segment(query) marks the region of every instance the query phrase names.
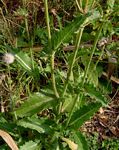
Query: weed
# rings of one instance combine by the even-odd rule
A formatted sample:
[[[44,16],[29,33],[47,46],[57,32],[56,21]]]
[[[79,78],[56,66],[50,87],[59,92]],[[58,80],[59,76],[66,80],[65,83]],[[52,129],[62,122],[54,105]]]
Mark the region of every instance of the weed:
[[[78,8],[74,18],[63,26],[58,14],[53,11],[49,12],[49,7],[48,0],[44,0],[43,2],[35,3],[22,0],[22,7],[20,7],[14,11],[14,17],[19,18],[20,23],[16,23],[18,27],[13,34],[10,29],[13,28],[6,16],[1,8],[2,19],[5,29],[1,31],[1,35],[3,46],[0,47],[3,54],[8,51],[8,52],[13,54],[15,58],[15,62],[12,64],[9,63],[5,71],[2,71],[2,75],[8,71],[6,77],[10,80],[5,80],[5,82],[2,86],[7,88],[10,94],[7,105],[7,101],[2,99],[1,108],[2,110],[0,116],[0,128],[8,132],[13,136],[21,150],[30,149],[28,150],[47,149],[49,150],[54,149],[70,149],[74,150],[79,149],[88,149],[88,145],[84,136],[78,129],[97,112],[100,107],[108,105],[107,93],[100,91],[99,81],[99,77],[102,71],[99,66],[100,58],[101,60],[105,49],[105,41],[98,49],[98,45],[100,38],[107,34],[107,31],[103,34],[105,24],[110,21],[110,16],[112,15],[114,6],[114,1],[111,1],[112,6],[107,2],[106,13],[99,4],[99,3],[94,0],[75,1],[74,5]],[[43,21],[45,21],[44,26],[42,24],[37,24],[37,19],[39,7],[45,19]],[[93,34],[89,37],[93,37],[90,43],[82,42],[88,27],[92,30],[86,35]],[[65,44],[69,46],[72,44],[74,45],[72,50],[68,53],[64,51]],[[52,13],[54,13],[59,25],[54,27],[52,20]],[[11,106],[6,115],[5,109],[5,105]],[[30,8],[34,9],[31,17],[31,14]],[[17,75],[12,75],[12,72],[16,72]],[[32,23],[29,21],[33,17]],[[98,57],[94,61],[94,56]],[[6,147],[3,143],[2,148]],[[30,7],[32,3],[34,7]],[[36,4],[37,6],[37,10],[35,10]],[[15,32],[16,36],[13,36]],[[6,58],[4,54],[4,60]]]

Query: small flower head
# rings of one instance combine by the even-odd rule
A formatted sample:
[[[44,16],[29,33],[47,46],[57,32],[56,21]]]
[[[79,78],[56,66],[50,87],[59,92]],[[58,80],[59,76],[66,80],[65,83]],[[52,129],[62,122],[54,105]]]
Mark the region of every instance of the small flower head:
[[[107,44],[109,40],[110,39],[104,37],[98,42],[98,46],[101,47]]]
[[[3,60],[6,64],[10,64],[14,62],[15,58],[13,54],[9,53],[6,53],[5,55],[4,53]]]

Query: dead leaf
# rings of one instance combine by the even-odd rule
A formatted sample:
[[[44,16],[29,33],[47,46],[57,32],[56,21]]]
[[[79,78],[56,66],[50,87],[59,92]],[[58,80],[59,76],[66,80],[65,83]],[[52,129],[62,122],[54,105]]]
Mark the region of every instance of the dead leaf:
[[[6,132],[2,130],[0,130],[0,135],[8,145],[12,150],[19,150],[15,142],[11,136]]]
[[[78,145],[76,144],[72,141],[66,138],[62,137],[62,140],[68,144],[70,149],[73,150],[78,150]]]

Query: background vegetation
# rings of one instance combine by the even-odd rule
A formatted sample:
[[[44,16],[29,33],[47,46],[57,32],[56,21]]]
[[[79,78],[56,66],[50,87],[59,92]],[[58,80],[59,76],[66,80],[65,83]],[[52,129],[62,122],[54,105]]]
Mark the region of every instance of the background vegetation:
[[[87,121],[91,119],[98,110],[101,114],[104,108],[110,109],[109,103],[113,101],[116,95],[118,97],[119,71],[118,73],[119,55],[119,28],[118,15],[119,4],[118,0],[97,1],[93,0],[74,0],[76,1],[70,0],[43,0],[45,1],[37,0],[8,1],[2,0],[0,2],[0,68],[1,66],[0,75],[0,104],[1,108],[0,115],[0,136],[2,137],[0,140],[0,149],[5,150],[10,148],[16,150],[18,149],[23,150],[68,150],[107,149],[113,149],[118,150],[118,127],[117,129],[119,119],[118,118],[119,113],[117,104],[115,110],[116,117],[114,126],[115,130],[110,129],[115,136],[110,139],[100,140],[98,135],[99,131],[95,133],[92,129],[92,135],[88,132],[83,131],[85,130]],[[104,123],[104,116],[102,121],[100,122],[107,127]]]

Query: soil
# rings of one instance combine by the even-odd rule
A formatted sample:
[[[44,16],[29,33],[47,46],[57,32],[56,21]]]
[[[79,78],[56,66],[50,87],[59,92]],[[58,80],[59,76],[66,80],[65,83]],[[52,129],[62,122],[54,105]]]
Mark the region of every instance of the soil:
[[[111,97],[111,101],[108,106],[109,107],[103,108],[105,107],[101,107],[100,109],[91,120],[86,122],[85,125],[82,126],[81,129],[83,131],[87,134],[91,135],[95,132],[97,132],[99,134],[99,138],[101,141],[109,138],[119,138],[119,91],[116,91],[115,96],[114,94],[112,98]]]

